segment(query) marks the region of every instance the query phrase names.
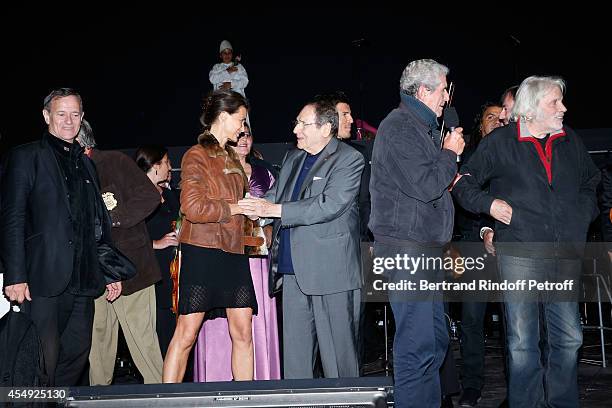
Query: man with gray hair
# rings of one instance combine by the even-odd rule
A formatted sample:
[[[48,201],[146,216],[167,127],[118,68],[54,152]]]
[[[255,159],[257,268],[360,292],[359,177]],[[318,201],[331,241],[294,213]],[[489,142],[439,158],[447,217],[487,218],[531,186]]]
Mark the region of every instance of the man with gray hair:
[[[481,142],[477,150],[461,171],[463,175],[454,187],[453,194],[461,206],[473,212],[489,214],[496,220],[495,237],[499,271],[502,281],[518,282],[523,280],[538,283],[572,281],[574,291],[526,290],[507,291],[503,293],[506,315],[508,362],[508,401],[510,407],[578,407],[577,358],[582,339],[576,293],[581,269],[581,256],[590,222],[599,214],[595,191],[600,178],[600,173],[577,134],[563,123],[566,108],[563,103],[565,84],[561,78],[532,76],[523,81],[518,90],[512,112],[512,121],[506,126],[496,129]],[[546,352],[540,350],[540,341],[546,342]],[[543,340],[539,333],[547,333]],[[489,190],[481,189],[488,184]]]
[[[465,143],[462,136],[462,128],[456,128],[441,141],[438,120],[448,99],[447,80],[448,68],[430,59],[412,61],[405,69],[400,80],[400,105],[381,122],[373,148],[370,188],[372,206],[369,226],[374,236],[374,256],[385,260],[429,257],[441,260],[443,253],[442,247],[450,241],[453,228],[454,207],[448,189],[456,175],[457,156],[462,153]],[[442,301],[436,291],[423,292],[390,291],[389,298],[393,311],[396,327],[394,345],[395,407],[440,407],[441,397],[439,370],[445,357],[448,345],[448,336]],[[441,272],[439,265],[429,269],[410,270],[395,268],[388,270],[388,279],[394,283],[409,281],[414,284],[421,280],[437,281]]]

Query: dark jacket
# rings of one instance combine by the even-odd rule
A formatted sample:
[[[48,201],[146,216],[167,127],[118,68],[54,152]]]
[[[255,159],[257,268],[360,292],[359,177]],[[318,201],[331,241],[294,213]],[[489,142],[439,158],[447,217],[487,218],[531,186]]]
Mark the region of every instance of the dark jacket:
[[[372,156],[370,190],[372,207],[369,225],[376,241],[392,244],[402,244],[402,241],[437,246],[443,245],[451,240],[453,227],[454,207],[448,188],[457,172],[455,152],[445,149],[440,149],[435,128],[435,114],[420,102],[413,98],[410,107],[403,102],[381,122],[374,144]]]
[[[477,242],[481,242],[480,232],[483,227],[488,227],[493,229],[496,221],[488,215],[484,214],[470,212],[459,205],[455,202],[455,223],[453,240],[460,241]],[[470,158],[475,151],[477,147],[471,146],[464,150],[461,156],[462,161],[461,166],[468,162]]]
[[[369,189],[370,180],[371,176],[372,142],[361,143],[349,140],[345,142],[361,153],[364,158],[364,169],[362,173],[358,200],[359,208],[360,228],[361,242],[371,242],[373,239],[369,230],[368,225],[370,217],[371,207],[371,201]]]
[[[135,264],[137,273],[135,277],[123,282],[123,289],[122,294],[128,295],[154,284],[162,278],[159,268],[146,227],[145,220],[159,205],[161,201],[160,194],[146,175],[129,156],[117,151],[102,151],[94,149],[91,157],[97,168],[100,178],[102,196],[106,197],[107,209],[112,201],[111,196],[116,202],[115,207],[108,211],[112,220],[112,236],[116,246],[124,254]]]
[[[496,221],[495,230],[496,242],[545,243],[584,243],[590,223],[598,214],[595,190],[600,178],[600,173],[577,134],[567,126],[560,132],[549,137],[546,148],[542,149],[539,141],[527,134],[525,128],[521,134],[519,122],[495,130],[480,143],[478,149],[462,169],[460,173],[465,174],[453,188],[453,195],[463,207],[473,212],[489,213],[490,207],[495,198],[503,199],[513,208],[510,226]],[[483,191],[481,187],[489,182],[489,192]],[[542,249],[531,244],[523,248]]]
[[[610,217],[612,209],[612,163],[607,163],[602,172],[600,202],[600,223],[602,235],[602,241],[607,242],[609,247],[612,248],[612,225],[612,221]]]
[[[54,137],[46,133],[41,140],[16,147],[8,155],[4,161],[4,168],[2,180],[0,214],[0,256],[4,265],[4,286],[27,282],[31,295],[47,297],[59,295],[68,287],[73,271],[74,243],[73,221],[67,195],[67,188],[52,148],[47,138]],[[89,272],[87,292],[100,293],[104,290],[105,284],[103,273],[98,269]],[[110,221],[104,209],[104,205],[101,198],[97,203],[102,220],[102,241],[111,242]],[[98,179],[94,165],[87,157],[83,157],[83,162],[95,189],[99,192]]]

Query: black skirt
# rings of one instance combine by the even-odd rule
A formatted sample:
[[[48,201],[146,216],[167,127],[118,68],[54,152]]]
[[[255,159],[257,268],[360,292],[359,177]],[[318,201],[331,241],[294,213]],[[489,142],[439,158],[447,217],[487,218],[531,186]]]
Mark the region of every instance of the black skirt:
[[[179,281],[179,315],[200,312],[205,312],[205,321],[219,317],[227,317],[225,308],[251,308],[255,316],[257,312],[257,303],[249,266],[248,256],[239,254],[228,253],[218,249],[205,248],[186,244],[181,244],[182,257]]]

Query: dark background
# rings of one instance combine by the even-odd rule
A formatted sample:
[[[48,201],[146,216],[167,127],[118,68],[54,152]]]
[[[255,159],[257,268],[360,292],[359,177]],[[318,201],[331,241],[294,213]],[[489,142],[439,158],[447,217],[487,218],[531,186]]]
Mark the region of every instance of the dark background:
[[[347,3],[334,7],[302,3],[295,7],[247,6],[194,8],[178,3],[159,8],[86,6],[89,10],[59,3],[45,7],[26,5],[3,10],[0,16],[2,98],[0,102],[0,153],[12,146],[39,138],[45,126],[41,114],[43,97],[54,88],[66,86],[78,89],[84,98],[84,109],[102,148],[127,148],[149,143],[178,146],[194,144],[199,130],[199,117],[202,96],[211,89],[207,73],[217,60],[220,40],[229,39],[248,72],[250,82],[245,91],[252,104],[250,116],[256,143],[293,141],[291,123],[306,100],[317,93],[341,88],[350,95],[355,118],[362,117],[375,127],[399,101],[398,86],[402,69],[413,59],[432,58],[449,66],[456,89],[454,102],[467,133],[482,102],[497,100],[504,89],[531,74],[552,74],[564,76],[568,85],[566,123],[577,129],[610,128],[608,103],[611,87],[608,76],[611,35],[605,22],[598,21],[596,9],[586,21],[567,9],[563,18],[546,14],[529,16],[534,11],[503,14],[489,9],[490,17],[460,18],[432,3],[427,11],[391,7],[357,8]]]

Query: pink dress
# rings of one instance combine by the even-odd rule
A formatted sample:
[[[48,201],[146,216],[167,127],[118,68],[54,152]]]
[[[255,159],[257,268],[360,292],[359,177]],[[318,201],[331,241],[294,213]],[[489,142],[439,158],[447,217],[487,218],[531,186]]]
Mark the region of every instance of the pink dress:
[[[258,315],[253,316],[252,326],[254,350],[254,380],[261,380],[280,379],[280,367],[279,344],[276,307],[276,299],[268,297],[268,259],[264,257],[252,257],[248,260],[258,305]],[[194,382],[232,381],[231,362],[231,350],[232,346],[226,318],[217,318],[212,320],[206,320],[203,325],[199,334],[194,353]],[[270,188],[274,181],[273,177],[265,167],[252,165],[252,172],[249,184],[250,195],[254,197],[261,197]]]

